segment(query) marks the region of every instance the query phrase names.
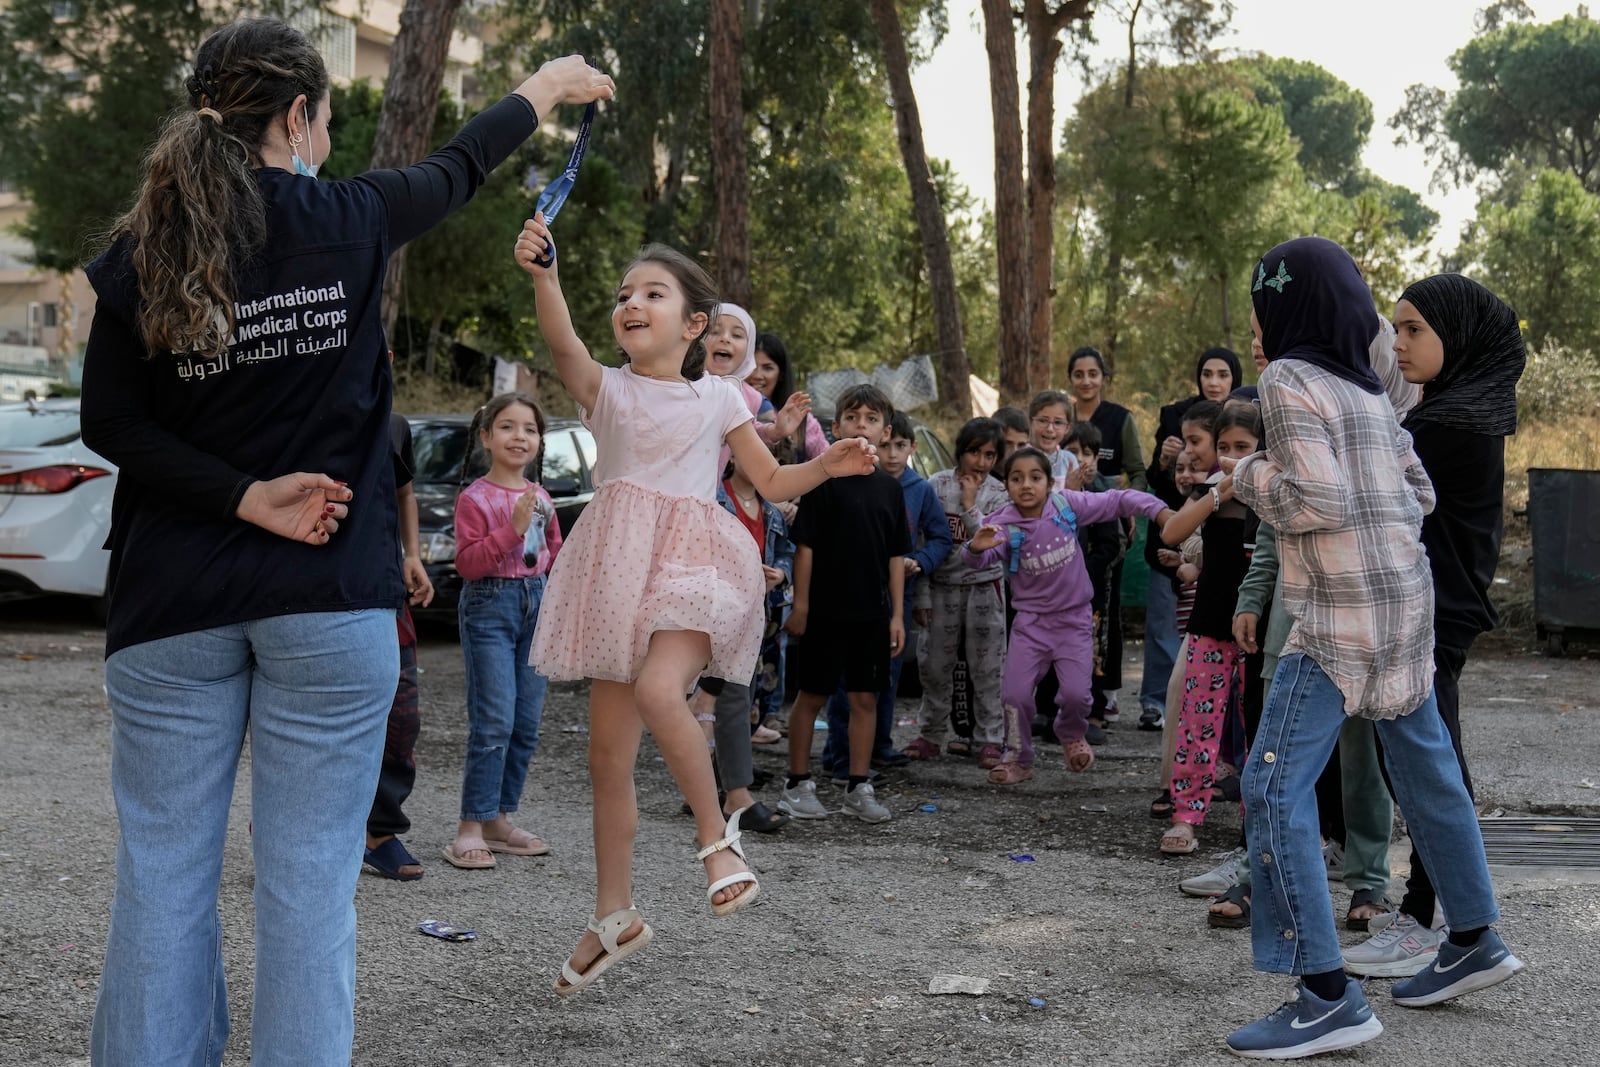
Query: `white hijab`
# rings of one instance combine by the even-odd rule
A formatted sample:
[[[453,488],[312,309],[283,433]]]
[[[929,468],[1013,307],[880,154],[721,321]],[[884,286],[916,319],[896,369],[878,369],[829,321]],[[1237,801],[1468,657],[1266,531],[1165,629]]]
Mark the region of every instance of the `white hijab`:
[[[756,333],[752,316],[741,306],[728,302],[721,302],[717,309],[717,315],[731,315],[741,322],[746,332],[747,343],[746,352],[730,376],[742,383],[756,368]]]
[[[1401,421],[1421,397],[1421,386],[1406,381],[1400,371],[1394,351],[1395,332],[1392,324],[1385,316],[1379,315],[1379,331],[1368,348],[1370,365],[1382,384],[1394,410],[1397,421]]]

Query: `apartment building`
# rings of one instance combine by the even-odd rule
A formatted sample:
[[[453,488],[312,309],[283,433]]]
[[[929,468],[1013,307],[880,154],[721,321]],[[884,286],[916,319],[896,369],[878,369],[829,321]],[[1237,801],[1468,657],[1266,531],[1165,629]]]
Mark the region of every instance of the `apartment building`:
[[[75,381],[94,306],[93,293],[81,271],[63,273],[33,268],[30,245],[16,233],[16,226],[27,217],[28,205],[15,191],[0,185],[0,401],[17,400],[28,388],[39,388],[53,379]],[[334,81],[341,85],[363,78],[379,85],[387,78],[391,48],[398,31],[404,0],[330,0],[293,20],[317,42]],[[461,100],[475,97],[470,78],[484,51],[484,27],[479,13],[491,4],[468,0],[458,15],[445,78],[445,89]],[[151,135],[157,124],[152,116]]]

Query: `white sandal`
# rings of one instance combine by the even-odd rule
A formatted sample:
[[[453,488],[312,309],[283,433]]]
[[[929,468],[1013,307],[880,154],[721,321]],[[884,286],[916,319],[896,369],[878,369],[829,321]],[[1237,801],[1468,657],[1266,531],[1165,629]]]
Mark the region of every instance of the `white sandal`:
[[[707,888],[706,893],[714,916],[726,916],[734,913],[755,900],[759,893],[759,883],[755,874],[748,869],[716,880]],[[724,838],[699,850],[696,858],[702,862],[714,853],[727,849],[732,851],[742,861],[747,861],[740,843],[742,832],[739,828],[739,820],[748,807],[736,811],[728,818]],[[732,886],[747,883],[751,886],[732,899],[718,904],[715,900],[716,894]]]
[[[643,949],[652,941],[653,929],[645,922],[636,937],[620,944],[617,939],[636,921],[640,921],[640,914],[637,908],[631,906],[612,913],[600,920],[590,920],[586,928],[597,935],[604,951],[581,973],[573,969],[570,956],[561,968],[561,980],[554,984],[554,991],[561,996],[570,995],[592,984],[613,964]]]

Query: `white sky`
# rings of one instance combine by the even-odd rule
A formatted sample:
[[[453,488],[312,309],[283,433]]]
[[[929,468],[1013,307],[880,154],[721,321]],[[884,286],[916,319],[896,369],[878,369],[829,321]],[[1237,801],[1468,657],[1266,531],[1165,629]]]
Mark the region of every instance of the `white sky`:
[[[1427,188],[1433,169],[1418,146],[1395,147],[1388,120],[1402,105],[1406,87],[1417,82],[1453,90],[1456,85],[1446,59],[1473,36],[1473,16],[1486,0],[1237,0],[1230,31],[1219,44],[1225,50],[1285,56],[1317,63],[1369,97],[1373,105],[1374,126],[1362,158],[1380,176],[1418,191],[1442,217],[1434,244],[1437,250],[1453,249],[1462,224],[1473,216],[1477,199],[1472,189],[1453,189],[1443,195]],[[993,204],[993,141],[982,18],[977,0],[949,0],[950,32],[930,60],[912,73],[929,155],[949,160],[962,181],[986,204]],[[1111,61],[1125,53],[1122,24],[1108,11],[1096,15],[1097,59]],[[1063,63],[1057,73],[1056,102],[1057,137],[1083,89],[1075,67]],[[1540,21],[1552,21],[1575,11],[1579,4],[1562,0],[1530,0]],[[1019,37],[1023,107],[1026,103],[1026,48]]]

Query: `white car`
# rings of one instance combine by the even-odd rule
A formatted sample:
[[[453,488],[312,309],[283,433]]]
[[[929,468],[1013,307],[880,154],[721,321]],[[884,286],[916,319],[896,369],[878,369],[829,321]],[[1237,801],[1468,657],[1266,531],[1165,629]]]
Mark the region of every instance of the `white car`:
[[[116,467],[89,450],[81,441],[78,399],[56,399],[0,405],[0,602],[48,594],[67,594],[95,598],[97,611],[104,611],[109,552],[103,548],[109,531]]]

